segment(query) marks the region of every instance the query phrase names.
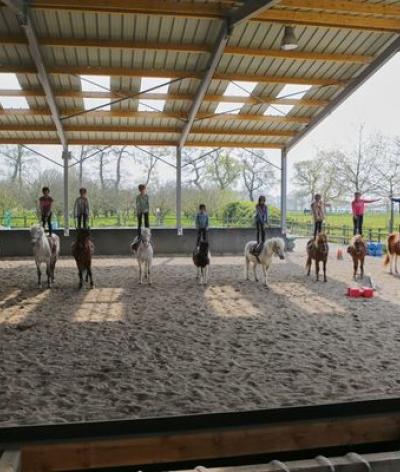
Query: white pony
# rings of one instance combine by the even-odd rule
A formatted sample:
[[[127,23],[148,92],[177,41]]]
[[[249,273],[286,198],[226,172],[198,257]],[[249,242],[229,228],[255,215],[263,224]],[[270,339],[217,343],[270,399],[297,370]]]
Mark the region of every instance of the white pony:
[[[139,283],[142,284],[143,282],[143,269],[144,269],[144,275],[150,285],[151,283],[151,268],[153,257],[153,248],[151,242],[151,232],[149,228],[143,228],[141,231],[141,236],[136,252],[135,250],[139,268]],[[143,264],[144,268],[142,269]]]
[[[285,241],[281,238],[276,237],[270,239],[265,242],[260,254],[256,256],[252,254],[252,249],[257,245],[257,241],[251,241],[246,244],[244,253],[246,262],[245,271],[245,279],[250,281],[249,274],[250,263],[253,263],[253,272],[255,281],[258,281],[257,270],[256,268],[259,263],[263,270],[265,286],[268,288],[267,276],[267,272],[272,262],[272,256],[274,255],[279,256],[280,259],[285,259],[284,248],[285,250]]]
[[[38,224],[31,227],[30,231],[33,248],[33,252],[37,269],[38,281],[38,285],[41,286],[41,265],[42,263],[46,264],[47,284],[50,289],[51,282],[54,282],[54,275],[55,267],[60,248],[60,240],[58,236],[54,234],[50,236],[46,236],[44,229],[41,225]]]

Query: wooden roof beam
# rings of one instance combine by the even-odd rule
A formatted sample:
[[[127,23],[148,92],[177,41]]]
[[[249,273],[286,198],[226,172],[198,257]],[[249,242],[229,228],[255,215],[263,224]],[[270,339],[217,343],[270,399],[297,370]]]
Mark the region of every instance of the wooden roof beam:
[[[89,39],[59,38],[43,37],[38,39],[42,46],[67,48],[74,47],[110,49],[151,50],[165,50],[169,52],[185,53],[207,53],[211,52],[211,46],[207,45],[166,43],[140,43],[129,41],[103,40]],[[331,62],[369,63],[373,60],[373,56],[350,54],[338,54],[320,53],[294,50],[292,51],[286,51],[278,49],[246,48],[231,46],[226,46],[223,54],[228,54],[244,56],[268,58],[276,58],[286,60],[316,61]],[[5,36],[0,36],[0,44],[26,44],[26,39],[22,36],[9,35]]]
[[[395,5],[390,5],[379,3],[372,3],[343,0],[281,0],[279,6],[298,8],[313,9],[328,11],[344,12],[354,14],[389,16],[400,17],[400,7]]]
[[[249,114],[220,114],[214,115],[207,113],[199,113],[196,118],[199,119],[206,119],[222,121],[253,121],[283,123],[308,124],[311,118],[302,116],[272,116]],[[187,118],[187,113],[167,112],[136,112],[128,110],[119,110],[103,111],[99,110],[94,112],[87,112],[85,116],[100,118],[129,118],[133,119],[137,118],[168,119],[183,119]],[[27,110],[13,109],[0,109],[0,117],[5,116],[24,116],[28,117],[41,116],[51,116],[51,112],[46,109],[31,109]],[[62,118],[83,111],[74,109],[72,110],[62,110]]]
[[[329,100],[313,99],[304,98],[300,99],[289,98],[265,97],[261,96],[253,97],[243,97],[220,95],[206,95],[203,102],[214,102],[241,103],[250,105],[271,104],[293,105],[315,107],[322,107],[329,104]],[[78,99],[89,98],[118,99],[125,91],[103,92],[99,91],[89,92],[85,92],[73,90],[60,90],[54,91],[56,98],[74,98]],[[21,96],[30,97],[44,98],[45,96],[42,90],[31,89],[15,90],[0,90],[0,96],[11,97]],[[162,101],[166,100],[177,101],[191,101],[194,96],[186,94],[170,94],[146,93],[146,99],[149,99]],[[138,96],[137,100],[141,99]]]
[[[101,132],[146,133],[156,133],[179,134],[181,130],[179,127],[173,127],[137,126],[133,127],[131,126],[109,125],[69,125],[64,127],[66,132],[82,132],[86,133]],[[244,136],[257,136],[279,138],[287,138],[296,136],[296,131],[278,130],[261,130],[225,129],[192,127],[191,134],[201,135],[205,134],[209,135]],[[26,132],[30,133],[41,132],[55,132],[56,130],[54,126],[50,124],[40,125],[0,124],[0,132]]]
[[[30,15],[29,6],[26,0],[2,0],[17,16],[18,23],[24,32],[27,40],[29,50],[31,57],[34,62],[37,75],[44,92],[47,103],[57,130],[58,135],[64,151],[68,150],[68,142],[64,132],[57,104],[51,87],[47,70],[45,65],[32,21]]]
[[[343,29],[357,29],[382,32],[392,32],[397,33],[400,29],[400,18],[384,18],[370,17],[358,15],[346,15],[338,13],[332,13],[308,11],[296,11],[287,9],[283,10],[274,9],[260,15],[256,21],[275,22],[285,24],[313,26],[333,27]]]
[[[202,3],[155,0],[135,0],[135,2],[126,2],[126,0],[32,0],[31,4],[32,8],[57,10],[106,12],[140,14],[167,15],[188,18],[223,19],[228,13],[230,6],[219,3],[209,3],[205,9]],[[323,12],[293,11],[273,9],[263,13],[257,18],[249,21],[269,21],[294,24],[299,24],[379,31],[391,31],[396,32],[400,31],[397,7],[392,5],[383,5],[377,4],[374,9],[373,5],[359,2],[358,9],[363,8],[359,5],[370,8],[369,15],[375,14],[377,7],[385,8],[385,14],[396,18],[381,18],[351,15]],[[332,1],[328,5],[344,5],[343,10],[336,8],[337,11],[347,11],[348,5],[356,2],[342,1]],[[315,0],[313,4],[320,4],[319,0]],[[293,0],[297,8],[297,0]]]
[[[125,145],[158,146],[170,146],[177,147],[177,141],[146,140],[118,140],[102,139],[98,140],[82,139],[71,139],[69,142],[70,145],[91,145],[96,146],[100,145],[115,146]],[[187,141],[184,147],[206,147],[219,148],[223,147],[240,148],[244,147],[249,148],[282,149],[283,145],[274,143],[264,143],[230,141]],[[9,137],[5,138],[0,138],[0,144],[41,144],[45,145],[50,144],[59,144],[59,140],[51,138],[18,138]]]
[[[163,70],[158,71],[152,70],[133,70],[126,68],[94,67],[83,66],[48,66],[48,73],[65,75],[107,75],[119,77],[168,77],[173,79],[178,78],[201,78],[201,73],[196,72]],[[215,73],[213,80],[242,81],[255,81],[261,83],[296,84],[322,86],[345,86],[348,81],[327,78],[280,76],[272,76],[248,74]],[[36,74],[36,70],[34,66],[25,66],[6,64],[0,67],[0,72],[6,72],[30,74]]]

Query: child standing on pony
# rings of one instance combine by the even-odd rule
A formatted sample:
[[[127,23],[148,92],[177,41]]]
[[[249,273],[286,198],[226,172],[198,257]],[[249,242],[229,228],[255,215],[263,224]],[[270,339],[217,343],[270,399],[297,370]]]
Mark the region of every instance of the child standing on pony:
[[[197,248],[199,245],[201,240],[206,241],[207,241],[207,234],[209,223],[209,218],[206,209],[206,205],[204,204],[200,204],[199,207],[199,211],[196,216],[195,223],[196,223],[197,235]]]
[[[254,249],[253,254],[258,256],[261,252],[264,245],[265,239],[265,226],[268,222],[268,208],[266,204],[266,200],[265,196],[260,196],[257,204],[255,210],[256,210],[255,215],[255,219],[257,234],[257,245]]]
[[[42,188],[42,195],[39,199],[39,208],[41,220],[44,229],[47,223],[48,227],[49,235],[52,236],[52,223],[51,225],[53,199],[50,195],[50,188],[46,186]]]
[[[88,229],[89,211],[89,202],[87,196],[87,188],[80,188],[79,191],[80,196],[76,198],[74,206],[74,215],[78,229],[85,228],[83,229]]]
[[[325,213],[326,207],[330,207],[330,204],[323,202],[320,194],[315,194],[314,198],[311,204],[311,210],[313,215],[314,225],[314,240],[318,234],[322,231],[322,225],[324,221],[325,217]]]
[[[131,246],[133,252],[137,251],[141,237],[141,230],[144,218],[144,224],[146,228],[149,228],[149,198],[147,192],[147,186],[141,183],[138,187],[139,193],[136,198],[136,204],[137,228],[137,236]]]

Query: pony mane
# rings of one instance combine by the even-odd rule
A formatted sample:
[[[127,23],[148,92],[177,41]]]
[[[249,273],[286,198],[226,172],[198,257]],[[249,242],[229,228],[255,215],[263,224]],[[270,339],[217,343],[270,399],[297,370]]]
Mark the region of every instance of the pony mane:
[[[150,228],[143,228],[141,231],[142,236],[145,235],[146,235],[149,239],[151,235],[151,231]]]
[[[323,232],[322,232],[318,234],[315,240],[316,243],[326,243],[328,242],[327,235]]]
[[[354,235],[351,240],[350,243],[352,246],[356,244],[356,243],[360,243],[365,244],[364,240],[362,236],[363,235]]]
[[[284,251],[285,249],[285,243],[283,239],[284,238],[277,237],[273,237],[275,238],[268,239],[266,242],[266,244],[271,245],[271,246],[278,245],[280,249],[280,250]]]
[[[43,227],[39,224],[34,224],[30,229],[30,234],[32,239],[38,239],[40,234],[40,236],[41,236],[45,234]]]

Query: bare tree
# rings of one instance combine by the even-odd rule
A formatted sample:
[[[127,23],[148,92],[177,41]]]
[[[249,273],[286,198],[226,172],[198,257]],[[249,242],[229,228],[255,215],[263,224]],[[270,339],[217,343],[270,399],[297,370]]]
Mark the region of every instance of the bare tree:
[[[170,151],[166,148],[156,149],[158,150],[148,150],[139,149],[137,153],[135,151],[134,158],[135,162],[139,165],[143,173],[143,177],[141,183],[148,185],[152,179],[156,177],[156,173],[159,162],[170,155]]]
[[[376,191],[376,178],[377,160],[379,156],[377,152],[378,149],[375,142],[375,138],[370,136],[364,139],[363,126],[360,126],[358,134],[358,139],[356,148],[350,153],[339,151],[329,153],[330,163],[335,173],[337,185],[341,187],[344,193],[351,194],[355,192],[368,193]]]
[[[128,155],[127,147],[125,144],[125,146],[114,148],[112,152],[115,154],[116,158],[116,172],[114,186],[115,190],[118,192],[120,188],[121,180],[121,165],[124,155]]]
[[[217,151],[210,155],[209,163],[207,167],[207,177],[215,182],[218,186],[220,190],[224,190],[234,185],[240,175],[241,170],[240,165],[232,153],[222,150],[224,151]]]
[[[389,199],[395,196],[396,192],[400,192],[400,137],[391,142],[391,141],[382,137],[378,137],[375,144],[377,156],[379,154],[379,164],[376,168],[375,192],[382,197],[388,197]],[[391,201],[390,210],[389,232],[392,232],[394,224],[394,205]]]
[[[241,171],[244,185],[249,196],[250,201],[255,201],[255,192],[262,190],[266,193],[269,189],[275,185],[276,181],[275,173],[271,165],[266,160],[264,157],[264,153],[260,152],[254,152],[250,154],[246,153],[242,159],[242,164]]]
[[[6,164],[9,169],[11,174],[10,179],[13,184],[17,184],[19,189],[21,189],[23,184],[23,180],[31,176],[33,172],[27,170],[31,170],[31,165],[34,160],[32,153],[21,145],[15,146],[7,146],[0,148],[0,155],[1,155],[7,158],[7,164]]]
[[[203,156],[199,156],[198,152],[191,149],[185,149],[185,153],[183,157],[183,163],[185,171],[185,181],[189,186],[193,186],[200,190],[204,190],[204,183],[206,179],[207,173],[207,167],[208,159],[209,155]]]
[[[320,163],[318,160],[314,159],[315,160],[305,160],[294,164],[294,169],[295,173],[294,178],[294,182],[298,191],[299,195],[306,197],[306,196],[310,197],[310,202],[317,191],[318,185],[321,179],[322,171]]]

